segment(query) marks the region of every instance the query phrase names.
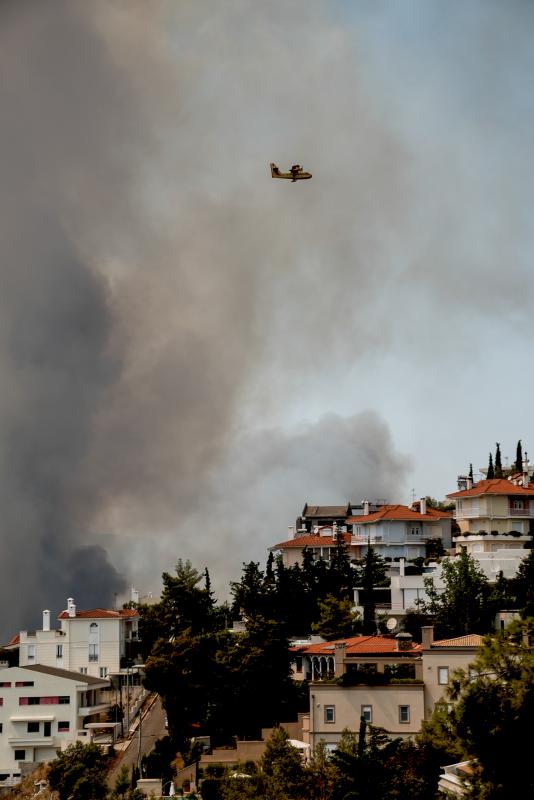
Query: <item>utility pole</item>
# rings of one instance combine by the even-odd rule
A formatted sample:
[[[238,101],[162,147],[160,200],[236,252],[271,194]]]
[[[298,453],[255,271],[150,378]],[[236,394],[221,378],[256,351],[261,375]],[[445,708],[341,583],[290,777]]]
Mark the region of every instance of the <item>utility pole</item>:
[[[129,673],[131,667],[127,666],[126,679],[126,692],[127,714],[127,737],[129,737],[130,723],[130,705],[129,682]]]

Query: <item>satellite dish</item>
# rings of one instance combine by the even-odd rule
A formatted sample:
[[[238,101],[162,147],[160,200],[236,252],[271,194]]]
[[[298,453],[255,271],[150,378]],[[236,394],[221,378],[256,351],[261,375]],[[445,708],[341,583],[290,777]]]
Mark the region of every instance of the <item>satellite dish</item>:
[[[397,620],[391,617],[387,620],[386,625],[387,629],[392,632],[397,626]]]

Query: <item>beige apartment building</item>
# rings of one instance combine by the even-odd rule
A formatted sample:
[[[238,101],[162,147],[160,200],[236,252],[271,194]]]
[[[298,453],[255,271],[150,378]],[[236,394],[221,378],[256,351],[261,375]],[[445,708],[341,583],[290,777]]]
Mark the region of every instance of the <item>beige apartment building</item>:
[[[446,702],[445,691],[456,669],[468,669],[482,643],[482,636],[471,635],[435,641],[432,627],[423,628],[423,644],[416,645],[400,640],[400,651],[395,648],[395,641],[386,637],[362,637],[362,650],[359,654],[353,653],[352,659],[345,654],[351,649],[353,640],[346,640],[344,649],[339,642],[323,643],[332,647],[331,656],[319,655],[318,645],[309,646],[308,657],[312,657],[312,651],[317,650],[317,657],[338,657],[334,664],[335,674],[310,681],[310,718],[303,724],[312,750],[321,740],[333,749],[339,741],[343,730],[358,732],[361,717],[375,726],[384,728],[390,736],[409,737],[419,732],[423,721],[430,718],[437,703]],[[359,666],[374,667],[372,680],[353,683],[350,679],[351,660],[359,662]],[[412,678],[395,678],[395,670],[401,663],[411,663],[414,669]],[[364,644],[366,639],[382,639],[389,642],[389,652],[386,644],[379,646],[377,642]],[[344,686],[331,678],[342,674],[349,678]],[[409,661],[401,661],[403,652],[408,655]]]

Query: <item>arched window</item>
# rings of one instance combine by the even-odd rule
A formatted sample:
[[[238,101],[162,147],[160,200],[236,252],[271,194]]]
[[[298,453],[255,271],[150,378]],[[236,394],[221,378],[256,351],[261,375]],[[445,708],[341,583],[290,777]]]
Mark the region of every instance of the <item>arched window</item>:
[[[97,662],[99,657],[99,626],[97,622],[91,623],[89,628],[88,647],[89,651],[88,658],[89,662]]]

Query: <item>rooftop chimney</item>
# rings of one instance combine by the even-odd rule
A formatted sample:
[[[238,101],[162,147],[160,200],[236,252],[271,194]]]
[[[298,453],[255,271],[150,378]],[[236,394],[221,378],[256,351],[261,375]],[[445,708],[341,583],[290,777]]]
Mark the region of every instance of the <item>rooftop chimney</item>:
[[[76,606],[74,602],[73,598],[68,598],[67,603],[67,608],[68,616],[73,619],[76,615]]]
[[[289,539],[293,539],[295,536],[295,532],[294,527],[293,525],[289,525],[288,528],[288,533]]]
[[[50,631],[50,611],[48,610],[43,610],[42,615],[42,630],[45,631]]]
[[[529,484],[529,467],[528,456],[525,451],[525,456],[523,460],[523,469],[522,484],[524,488],[528,488]]]
[[[422,638],[422,650],[430,650],[432,644],[434,640],[434,626],[424,626],[421,628]]]
[[[396,644],[396,649],[399,651],[406,651],[411,650],[412,646],[412,635],[405,631],[404,632],[400,632],[395,636]]]
[[[367,500],[363,500],[363,515],[369,515],[370,511],[369,510],[369,501]]]
[[[427,511],[426,497],[422,497],[421,499],[420,497],[420,514],[422,515],[426,515]]]

